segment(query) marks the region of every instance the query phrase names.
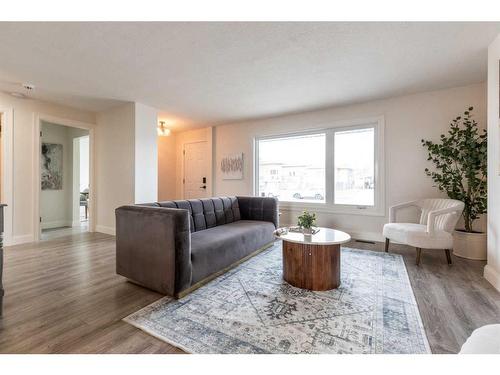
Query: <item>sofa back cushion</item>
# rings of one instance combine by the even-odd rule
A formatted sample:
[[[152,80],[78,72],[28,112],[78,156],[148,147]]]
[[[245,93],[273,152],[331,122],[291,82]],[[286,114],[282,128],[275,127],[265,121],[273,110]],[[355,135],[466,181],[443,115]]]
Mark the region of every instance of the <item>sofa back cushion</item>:
[[[213,201],[216,219],[216,225],[223,225],[226,223],[222,199],[218,198],[209,198]]]
[[[220,198],[216,198],[194,199],[156,202],[161,207],[185,209],[189,211],[190,223],[190,228],[191,232],[194,232],[214,227],[220,225],[228,224],[241,219],[237,197],[222,197]]]
[[[192,214],[194,225],[194,231],[198,231],[202,230],[207,229],[206,220],[204,215],[204,211],[202,202],[199,200],[190,200],[188,201],[191,206]]]
[[[267,221],[272,222],[278,229],[279,223],[278,202],[277,198],[265,197],[250,197],[238,196],[236,198],[239,205],[238,210],[241,215],[241,220],[248,220]]]
[[[203,207],[203,212],[205,220],[206,227],[209,228],[215,227],[217,224],[214,201],[210,198],[203,198],[205,199],[200,199],[201,202]]]

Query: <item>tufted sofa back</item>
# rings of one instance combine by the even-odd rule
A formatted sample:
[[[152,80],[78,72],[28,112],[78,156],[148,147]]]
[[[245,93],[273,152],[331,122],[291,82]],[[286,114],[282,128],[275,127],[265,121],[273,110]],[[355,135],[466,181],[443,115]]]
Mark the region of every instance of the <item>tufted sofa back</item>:
[[[149,206],[157,206],[161,207],[183,209],[188,210],[190,221],[190,231],[194,232],[214,227],[218,225],[228,224],[241,219],[237,197],[215,197],[217,198],[194,199],[184,200],[164,201],[147,204]]]
[[[180,209],[184,209],[189,212],[190,224],[190,231],[195,232],[211,228],[220,225],[228,224],[242,219],[253,220],[261,220],[273,222],[277,228],[278,222],[277,204],[272,200],[275,198],[239,197],[220,197],[197,199],[166,201],[152,203],[140,204],[143,206],[150,206]]]

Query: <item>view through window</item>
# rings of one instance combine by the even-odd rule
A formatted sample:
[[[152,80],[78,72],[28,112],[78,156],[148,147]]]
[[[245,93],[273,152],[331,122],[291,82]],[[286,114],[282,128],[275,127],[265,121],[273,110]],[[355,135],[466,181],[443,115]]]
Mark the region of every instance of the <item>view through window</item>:
[[[328,129],[323,131],[301,135],[279,136],[257,140],[258,181],[257,186],[259,196],[276,197],[281,201],[290,202],[301,202],[324,203],[336,205],[348,205],[364,207],[375,207],[375,126],[359,128]],[[325,172],[332,170],[331,174]]]
[[[334,203],[337,204],[370,206],[374,205],[374,128],[361,129],[335,132],[334,152],[335,168],[335,180]]]
[[[258,188],[260,196],[275,197],[282,201],[302,201],[325,202],[325,161],[326,133],[287,137],[260,140],[258,147],[259,179]]]

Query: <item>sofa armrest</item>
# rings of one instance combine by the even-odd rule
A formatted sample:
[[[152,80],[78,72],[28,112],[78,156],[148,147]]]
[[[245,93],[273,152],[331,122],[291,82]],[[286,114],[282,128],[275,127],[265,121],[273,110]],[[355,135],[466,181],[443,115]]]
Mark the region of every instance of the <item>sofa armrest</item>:
[[[136,206],[129,205],[120,207],[115,210],[116,220],[116,272],[132,281],[163,294],[173,296],[190,286],[192,273],[189,219],[189,214],[187,210],[158,207]]]
[[[238,203],[242,220],[255,220],[272,222],[275,226],[275,228],[279,228],[279,223],[278,202],[277,198],[269,197],[245,197],[237,196]]]

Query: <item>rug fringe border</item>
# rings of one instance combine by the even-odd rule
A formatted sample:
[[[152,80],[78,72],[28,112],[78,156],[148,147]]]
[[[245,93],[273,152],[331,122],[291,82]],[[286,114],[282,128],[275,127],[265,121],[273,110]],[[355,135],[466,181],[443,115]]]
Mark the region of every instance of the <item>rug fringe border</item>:
[[[173,299],[174,298],[167,296],[163,296],[157,300],[134,312],[130,314],[123,318],[122,319],[122,320],[127,322],[128,323],[133,324],[129,322],[129,319],[132,319],[133,316],[153,307],[161,303],[163,302],[161,301],[168,300],[170,303]]]
[[[147,328],[143,326],[141,326],[137,323],[135,321],[131,321],[129,318],[130,316],[140,312],[142,309],[137,312],[130,315],[122,319],[125,322],[133,326],[150,335],[179,349],[180,349],[189,354],[197,354],[181,344],[178,343],[170,339],[158,334]],[[152,305],[148,305],[144,309],[148,307]],[[158,300],[154,303],[159,302]]]

